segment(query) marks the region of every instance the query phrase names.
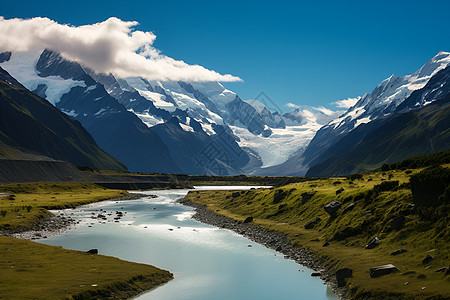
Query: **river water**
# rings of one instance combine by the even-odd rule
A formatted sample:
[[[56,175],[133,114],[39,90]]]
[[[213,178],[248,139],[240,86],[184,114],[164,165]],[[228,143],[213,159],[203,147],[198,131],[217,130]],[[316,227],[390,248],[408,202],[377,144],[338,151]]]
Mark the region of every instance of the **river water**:
[[[144,191],[149,196],[138,200],[118,201],[105,201],[76,208],[57,212],[67,214],[81,223],[63,234],[38,241],[50,245],[61,246],[65,248],[84,251],[94,248],[99,249],[99,254],[112,256],[129,261],[150,264],[174,273],[174,279],[166,284],[139,296],[135,299],[182,300],[202,300],[277,299],[337,299],[336,295],[318,278],[310,276],[313,271],[290,260],[284,259],[282,254],[255,243],[233,232],[201,223],[192,219],[193,209],[174,202],[186,194],[189,190]],[[247,189],[251,187],[225,187],[196,187],[202,189]],[[91,218],[99,214],[106,216],[107,220]],[[115,221],[118,212],[122,212],[123,217]]]

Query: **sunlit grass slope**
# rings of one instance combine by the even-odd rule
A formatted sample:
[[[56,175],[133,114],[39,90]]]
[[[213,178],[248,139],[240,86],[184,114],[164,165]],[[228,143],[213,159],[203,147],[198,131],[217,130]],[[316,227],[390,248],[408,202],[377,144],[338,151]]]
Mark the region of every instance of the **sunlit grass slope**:
[[[241,221],[250,216],[254,218],[253,223],[266,228],[286,233],[293,243],[307,249],[336,269],[347,267],[353,270],[353,277],[346,281],[352,296],[356,299],[385,299],[388,295],[397,296],[401,299],[425,299],[431,297],[438,299],[450,297],[450,276],[445,276],[443,272],[435,272],[440,268],[449,266],[450,235],[448,209],[448,204],[438,208],[422,208],[412,205],[413,200],[409,182],[411,176],[421,170],[390,170],[385,172],[364,173],[360,176],[332,178],[291,184],[277,188],[241,191],[239,196],[233,195],[233,191],[211,191],[191,192],[186,196],[191,201],[206,205],[208,209]],[[401,272],[375,278],[371,278],[369,274],[370,267],[392,264],[398,267]],[[335,200],[341,201],[342,205],[332,218],[324,209],[325,204]],[[373,237],[378,237],[381,241],[378,247],[366,250],[365,247]],[[404,225],[396,229],[391,226],[391,221],[398,217],[403,218]],[[394,256],[389,254],[404,247],[407,252]],[[317,220],[312,229],[305,229],[306,222]],[[425,264],[421,263],[428,254],[434,258],[430,263]],[[329,242],[329,246],[323,246],[324,242]],[[336,192],[343,187],[342,193]],[[353,209],[347,207],[353,203]]]

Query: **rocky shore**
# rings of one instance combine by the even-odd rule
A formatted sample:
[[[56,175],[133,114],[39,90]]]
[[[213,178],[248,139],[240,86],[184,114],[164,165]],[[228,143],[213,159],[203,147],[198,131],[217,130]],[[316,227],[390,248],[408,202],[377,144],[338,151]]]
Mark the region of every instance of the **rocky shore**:
[[[45,238],[61,234],[77,224],[79,222],[74,219],[69,215],[65,214],[62,210],[54,214],[49,214],[33,224],[32,228],[28,228],[27,230],[19,232],[14,232],[0,231],[0,235],[5,236],[15,237],[16,238],[32,240]],[[134,200],[142,198],[147,195],[136,193],[132,193],[121,197],[104,200],[107,201],[117,201]]]
[[[324,280],[331,289],[335,292],[339,299],[348,299],[345,287],[338,287],[335,272],[331,267],[324,265],[322,261],[304,249],[297,246],[292,245],[286,234],[275,231],[271,231],[248,222],[243,222],[237,221],[209,210],[203,205],[181,198],[178,202],[196,209],[196,213],[194,214],[193,218],[201,222],[221,228],[228,229],[246,237],[255,242],[282,253],[286,259],[290,259],[300,264],[316,271],[311,275],[317,276]]]

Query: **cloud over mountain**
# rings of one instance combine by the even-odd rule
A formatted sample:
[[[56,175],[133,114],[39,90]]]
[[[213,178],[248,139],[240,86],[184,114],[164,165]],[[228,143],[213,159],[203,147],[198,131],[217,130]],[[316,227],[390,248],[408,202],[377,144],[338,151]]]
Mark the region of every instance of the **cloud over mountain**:
[[[38,17],[30,19],[6,19],[0,16],[0,52],[7,51],[38,51],[47,48],[61,53],[65,58],[74,60],[98,72],[109,73],[124,77],[129,76],[141,76],[149,80],[198,81],[220,81],[224,82],[241,81],[239,77],[228,74],[223,75],[213,70],[207,69],[199,65],[190,65],[181,60],[176,60],[163,54],[152,46],[157,36],[153,33],[135,30],[136,22],[125,21],[112,17],[102,22],[90,25],[76,26],[61,24],[47,18]]]
[[[340,108],[348,109],[349,108],[355,105],[361,98],[361,96],[360,96],[353,98],[349,98],[341,100],[336,101],[332,103],[334,105]]]

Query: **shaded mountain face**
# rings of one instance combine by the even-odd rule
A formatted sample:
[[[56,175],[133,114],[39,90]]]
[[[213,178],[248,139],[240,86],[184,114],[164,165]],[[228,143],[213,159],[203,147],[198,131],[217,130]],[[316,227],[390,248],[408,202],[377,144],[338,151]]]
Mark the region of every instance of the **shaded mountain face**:
[[[55,159],[68,161],[76,165],[85,165],[97,169],[107,169],[121,171],[127,170],[126,166],[100,148],[88,132],[79,123],[57,109],[46,100],[39,97],[26,89],[4,70],[0,67],[0,140],[5,144],[14,147],[24,148],[29,151],[36,152]]]
[[[450,149],[450,91],[449,86],[450,66],[434,75],[423,88],[415,91],[390,114],[376,119],[366,124],[362,124],[342,138],[317,158],[316,164],[307,171],[307,176],[326,176],[343,175],[377,168],[386,163],[398,162],[406,158],[443,151]]]
[[[316,134],[303,154],[305,165],[310,166],[318,163],[317,158],[323,153],[332,147],[339,140],[362,124],[368,123],[376,119],[387,115],[393,112],[400,106],[407,110],[413,107],[405,101],[414,91],[422,89],[430,80],[434,76],[441,70],[445,69],[450,63],[450,53],[440,52],[417,71],[413,74],[402,77],[391,76],[382,82],[369,94],[364,95],[358,102],[345,113],[321,128]],[[430,101],[436,98],[430,96]],[[425,104],[422,99],[421,105]]]

